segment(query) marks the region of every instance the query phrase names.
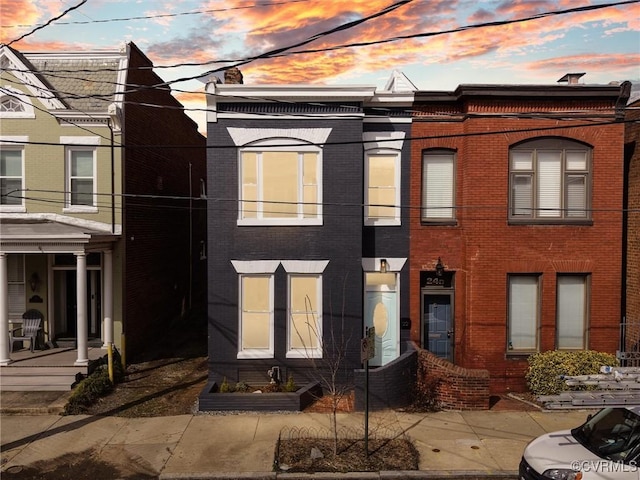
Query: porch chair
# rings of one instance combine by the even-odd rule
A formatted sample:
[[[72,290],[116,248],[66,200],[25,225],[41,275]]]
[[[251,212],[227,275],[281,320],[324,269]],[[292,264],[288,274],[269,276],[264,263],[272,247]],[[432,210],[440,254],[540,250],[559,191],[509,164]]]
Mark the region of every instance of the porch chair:
[[[42,313],[35,309],[27,310],[22,316],[23,320],[22,326],[14,329],[9,332],[10,340],[10,351],[12,354],[14,341],[23,341],[28,340],[30,343],[30,350],[33,354],[37,339],[37,337],[40,330],[43,317]],[[16,334],[21,331],[20,335]]]

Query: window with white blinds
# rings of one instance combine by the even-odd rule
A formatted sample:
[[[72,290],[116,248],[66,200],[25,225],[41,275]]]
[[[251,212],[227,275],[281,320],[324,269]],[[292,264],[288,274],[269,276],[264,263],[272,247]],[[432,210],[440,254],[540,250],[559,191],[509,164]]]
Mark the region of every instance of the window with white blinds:
[[[544,140],[538,139],[521,144],[510,151],[510,216],[511,220],[524,219],[532,219],[554,221],[559,219],[582,220],[590,218],[589,179],[590,148],[571,141],[555,139]]]
[[[443,151],[426,151],[423,156],[422,173],[422,198],[421,219],[425,222],[437,222],[453,220],[455,217],[455,211],[454,204],[455,194],[454,190],[455,186],[455,156],[453,152]]]
[[[537,351],[538,347],[539,301],[539,275],[510,275],[509,278],[508,336],[507,343],[508,350],[513,352],[524,351]]]
[[[557,349],[584,349],[586,344],[587,314],[587,281],[588,277],[584,275],[561,275],[557,277]]]
[[[21,318],[25,310],[25,285],[24,262],[24,255],[20,254],[8,254],[7,259],[8,289],[8,302],[9,318]]]

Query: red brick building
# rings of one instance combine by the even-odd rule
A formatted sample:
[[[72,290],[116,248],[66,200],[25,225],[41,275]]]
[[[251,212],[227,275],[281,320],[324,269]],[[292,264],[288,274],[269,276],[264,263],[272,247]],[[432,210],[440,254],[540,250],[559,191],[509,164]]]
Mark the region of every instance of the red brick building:
[[[591,349],[614,353],[619,346],[622,292],[622,274],[624,107],[629,95],[629,85],[587,85],[578,83],[579,74],[571,74],[560,79],[567,85],[462,85],[452,92],[417,92],[415,97],[411,159],[411,206],[421,206],[412,211],[410,228],[411,338],[434,353],[462,367],[488,369],[493,393],[525,389],[524,375],[530,353],[556,349]]]
[[[626,182],[625,191],[627,195],[625,204],[626,214],[625,230],[626,248],[626,292],[624,316],[627,324],[627,330],[625,350],[638,352],[640,340],[640,143],[640,92],[633,92],[626,112],[625,143],[625,156]]]

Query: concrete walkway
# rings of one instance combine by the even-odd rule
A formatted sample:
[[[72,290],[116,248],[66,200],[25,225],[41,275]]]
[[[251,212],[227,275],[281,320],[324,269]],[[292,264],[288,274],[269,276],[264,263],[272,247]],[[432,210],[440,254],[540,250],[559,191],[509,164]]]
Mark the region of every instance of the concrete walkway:
[[[329,429],[330,415],[317,413],[245,413],[241,414],[202,414],[147,418],[41,415],[0,415],[0,431],[2,472],[44,462],[52,462],[66,454],[89,455],[116,466],[124,476],[136,474],[153,475],[161,479],[250,478],[312,478],[308,475],[273,473],[273,464],[276,441],[281,433],[284,439],[293,431],[323,432]],[[543,433],[577,426],[584,421],[589,411],[544,412],[540,411],[509,411],[406,413],[388,410],[369,414],[369,427],[372,435],[395,435],[405,433],[414,443],[420,454],[419,471],[383,472],[372,474],[345,474],[342,478],[448,478],[517,478],[517,469],[523,450],[528,442]],[[339,427],[354,430],[364,428],[364,413],[349,413],[338,415]],[[311,476],[316,479],[337,478],[341,475],[317,473]]]

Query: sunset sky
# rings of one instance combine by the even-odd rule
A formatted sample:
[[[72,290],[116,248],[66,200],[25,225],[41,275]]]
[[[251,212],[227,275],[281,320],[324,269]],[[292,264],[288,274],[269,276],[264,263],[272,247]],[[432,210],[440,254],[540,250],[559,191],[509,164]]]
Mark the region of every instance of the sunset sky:
[[[500,26],[479,26],[487,23],[528,18],[545,13],[592,5],[618,3],[614,0],[417,0],[400,2],[392,0],[90,0],[53,23],[37,30],[11,46],[23,52],[119,49],[125,42],[132,41],[151,58],[156,67],[170,67],[180,63],[194,63],[198,65],[158,69],[157,73],[166,80],[196,76],[272,50],[293,45],[346,24],[380,12],[397,3],[389,12],[350,28],[324,35],[297,49],[323,51],[291,55],[292,49],[279,57],[254,61],[240,66],[246,84],[301,83],[373,85],[383,88],[393,69],[401,70],[420,90],[454,90],[459,84],[553,84],[567,72],[587,72],[581,81],[589,84],[628,80],[640,82],[640,2],[548,17]],[[1,42],[9,43],[83,1],[79,0],[1,0]],[[204,108],[203,83],[196,79],[172,84],[176,95],[187,108]],[[190,113],[202,126],[205,114],[194,111]],[[370,42],[374,44],[326,50],[333,47]],[[396,39],[418,34],[428,34],[418,38]],[[461,30],[443,35],[440,31]]]

